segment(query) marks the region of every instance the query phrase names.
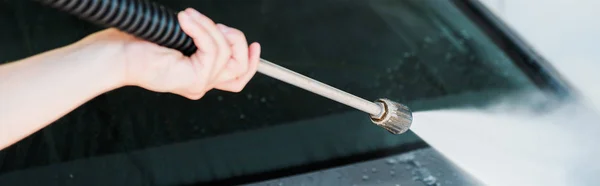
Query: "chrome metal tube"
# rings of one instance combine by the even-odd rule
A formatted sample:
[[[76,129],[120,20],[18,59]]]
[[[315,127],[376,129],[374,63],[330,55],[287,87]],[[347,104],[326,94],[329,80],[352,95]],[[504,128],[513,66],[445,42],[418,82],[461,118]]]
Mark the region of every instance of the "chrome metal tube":
[[[352,107],[370,114],[373,116],[379,116],[383,114],[384,110],[381,105],[361,98],[325,84],[298,73],[275,64],[263,59],[262,58],[258,66],[258,72],[287,83],[301,88],[314,93],[338,102]]]

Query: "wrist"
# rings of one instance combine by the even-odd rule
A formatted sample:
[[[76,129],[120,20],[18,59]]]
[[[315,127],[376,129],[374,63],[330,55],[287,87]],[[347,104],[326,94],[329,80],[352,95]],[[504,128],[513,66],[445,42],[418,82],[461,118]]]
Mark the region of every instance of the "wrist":
[[[94,77],[92,82],[101,86],[107,91],[119,88],[126,85],[126,66],[122,56],[123,56],[122,47],[115,43],[87,42],[78,42],[64,48],[64,51],[60,52],[66,60],[64,61],[73,61],[76,63],[87,63],[82,65],[86,66],[88,72],[90,72]]]

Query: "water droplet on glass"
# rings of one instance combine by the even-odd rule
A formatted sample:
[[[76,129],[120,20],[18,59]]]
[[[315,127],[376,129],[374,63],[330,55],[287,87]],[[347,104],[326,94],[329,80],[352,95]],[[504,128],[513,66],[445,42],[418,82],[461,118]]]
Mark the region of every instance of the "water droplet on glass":
[[[244,114],[240,114],[240,119],[245,119],[246,116]]]
[[[461,30],[460,33],[465,37],[469,37],[469,35],[467,31],[465,30]]]
[[[69,177],[72,178],[75,176],[73,174],[69,174]]]
[[[397,160],[393,159],[394,158],[390,158],[386,160],[386,163],[390,165],[393,165],[397,163]]]
[[[411,168],[411,167],[412,166],[409,165],[405,166],[405,170],[406,168],[407,170]]]
[[[278,186],[283,186],[283,184],[284,183],[280,182],[279,181]]]
[[[372,172],[374,173],[378,171],[377,170],[376,168],[372,168],[371,171]]]
[[[336,170],[335,172],[337,176],[338,179],[341,179],[343,175],[343,174],[340,170]]]
[[[385,95],[391,95],[392,91],[388,89],[388,90],[385,91]]]
[[[397,160],[401,162],[406,163],[414,160],[415,156],[412,154],[405,154],[407,155],[402,155],[397,157]]]
[[[411,54],[407,52],[405,52],[404,55],[405,59],[406,58],[410,57]]]
[[[386,68],[386,72],[388,73],[391,73],[392,71],[392,69],[390,68]]]
[[[449,60],[453,57],[451,53],[446,53],[445,58],[447,60]]]
[[[395,171],[390,171],[390,175],[393,176],[395,176]]]
[[[218,96],[217,99],[218,101],[222,101],[223,99],[223,97],[222,96]]]
[[[247,94],[247,98],[250,99],[252,99],[252,95],[251,94]]]
[[[401,184],[397,184],[394,186],[401,186]]]
[[[424,40],[426,43],[431,43],[433,41],[432,38],[428,37],[425,37]]]
[[[367,179],[368,181],[369,177],[368,175],[363,175],[362,178],[362,180],[366,181]]]
[[[475,56],[471,55],[470,57],[469,55],[469,60],[472,61],[476,60],[475,59]]]
[[[259,100],[263,103],[267,102],[266,101],[266,98],[264,97],[263,97]]]
[[[414,161],[412,162],[415,167],[421,167],[421,163],[417,161]]]
[[[430,175],[426,176],[426,177],[422,179],[425,184],[430,185],[436,185],[437,179],[431,175]]]
[[[418,176],[414,176],[413,175],[412,180],[416,180],[414,181],[419,180],[419,177]]]

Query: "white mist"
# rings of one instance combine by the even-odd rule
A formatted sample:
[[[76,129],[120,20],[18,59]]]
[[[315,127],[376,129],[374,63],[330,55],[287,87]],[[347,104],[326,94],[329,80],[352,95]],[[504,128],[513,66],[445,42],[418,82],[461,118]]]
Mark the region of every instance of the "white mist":
[[[569,185],[597,185],[600,180],[600,127],[598,123],[600,118],[594,111],[575,104],[552,105],[556,109],[544,114],[537,114],[528,110],[517,107],[507,107],[503,104],[502,108],[487,109],[445,110],[414,113],[414,121],[411,129],[433,147],[460,167],[487,185],[521,185],[525,186],[540,185],[556,186]]]
[[[411,129],[431,145],[459,166],[487,185],[531,186],[536,185],[600,185],[600,119],[598,115],[600,108],[600,72],[600,54],[597,45],[600,41],[600,25],[594,21],[600,14],[595,8],[600,2],[593,0],[481,0],[487,6],[513,28],[558,70],[581,95],[579,103],[570,103],[559,105],[551,105],[555,110],[542,115],[529,112],[521,106],[527,106],[530,102],[529,98],[520,100],[520,105],[513,102],[511,104],[499,103],[504,109],[481,110],[477,109],[433,111],[414,113],[414,121]],[[585,102],[586,106],[577,105]],[[515,106],[507,109],[506,105]]]

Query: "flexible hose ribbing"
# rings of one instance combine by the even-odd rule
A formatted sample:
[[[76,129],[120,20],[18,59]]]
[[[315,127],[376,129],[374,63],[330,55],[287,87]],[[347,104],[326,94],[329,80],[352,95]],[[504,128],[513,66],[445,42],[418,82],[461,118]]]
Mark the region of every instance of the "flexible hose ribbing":
[[[44,4],[69,13],[87,21],[93,23],[106,27],[113,27],[138,37],[166,47],[176,49],[187,55],[193,54],[197,49],[192,40],[180,27],[177,17],[176,12],[161,5],[145,0],[35,0]]]

